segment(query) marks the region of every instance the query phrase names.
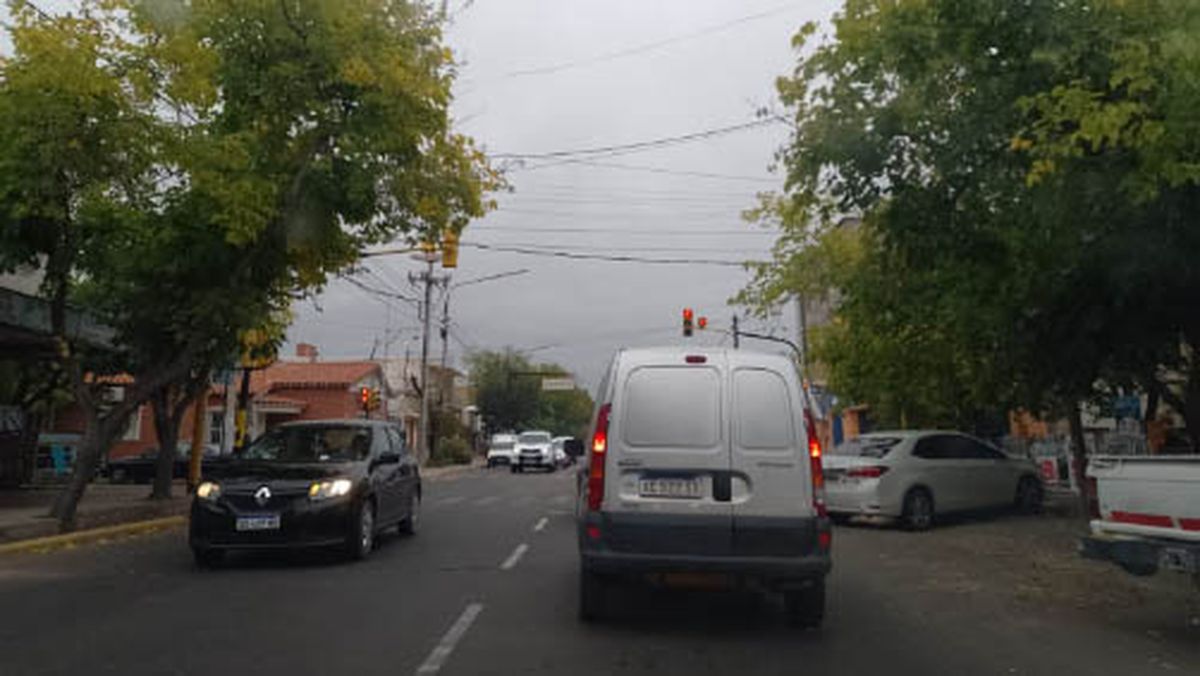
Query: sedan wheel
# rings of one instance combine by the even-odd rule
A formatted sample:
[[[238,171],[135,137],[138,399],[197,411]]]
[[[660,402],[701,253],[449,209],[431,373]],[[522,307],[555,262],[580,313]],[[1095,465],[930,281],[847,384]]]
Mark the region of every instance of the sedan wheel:
[[[1017,507],[1022,512],[1028,514],[1040,514],[1042,511],[1044,494],[1041,485],[1037,480],[1031,477],[1023,477],[1018,486],[1016,500]]]
[[[928,530],[932,526],[934,518],[934,506],[932,498],[925,489],[914,489],[907,494],[904,501],[904,507],[902,519],[904,524],[909,530],[918,531]]]
[[[364,501],[359,507],[352,528],[352,532],[348,534],[347,543],[348,553],[352,559],[360,560],[366,558],[373,548],[375,523],[373,504],[369,501]]]

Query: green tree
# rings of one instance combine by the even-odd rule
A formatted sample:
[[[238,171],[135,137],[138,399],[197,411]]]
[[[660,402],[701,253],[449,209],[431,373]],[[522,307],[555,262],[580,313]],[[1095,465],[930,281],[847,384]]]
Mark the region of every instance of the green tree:
[[[1070,416],[1078,450],[1083,448],[1077,405],[1114,385],[1135,384],[1158,391],[1189,418],[1193,438],[1200,434],[1200,392],[1192,355],[1197,244],[1194,128],[1196,8],[1185,3],[1059,2],[848,0],[833,22],[833,35],[815,41],[816,27],[806,26],[794,41],[803,52],[799,65],[777,85],[795,124],[792,138],[778,156],[786,175],[785,191],[749,216],[779,225],[783,231],[773,264],[762,268],[742,299],[762,304],[803,287],[802,263],[829,248],[826,234],[839,213],[863,216],[864,252],[832,280],[811,274],[838,293],[838,319],[820,343],[836,384],[909,424],[960,424],[992,409],[1021,406]],[[1188,383],[1177,391],[1162,382],[1167,374],[1184,374]]]
[[[540,379],[530,376],[534,371],[534,365],[525,357],[511,348],[501,352],[485,351],[470,354],[467,359],[471,382],[485,427],[491,433],[524,428],[535,419],[540,409]]]
[[[70,483],[53,510],[67,528],[100,456],[136,407],[164,389],[193,381],[236,353],[237,336],[292,300],[313,293],[334,273],[352,263],[363,247],[401,237],[426,240],[447,229],[459,230],[490,206],[485,194],[500,183],[479,151],[450,129],[447,112],[454,69],[436,19],[423,5],[379,0],[207,0],[143,3],[109,0],[86,2],[75,16],[47,17],[17,0],[12,1],[14,56],[3,64],[0,102],[0,257],[5,267],[46,258],[46,289],[63,360],[88,421]],[[118,332],[118,351],[93,358],[73,344],[65,323],[66,300],[78,292]],[[99,375],[120,370],[132,372],[136,380],[122,401],[109,407],[98,396]]]

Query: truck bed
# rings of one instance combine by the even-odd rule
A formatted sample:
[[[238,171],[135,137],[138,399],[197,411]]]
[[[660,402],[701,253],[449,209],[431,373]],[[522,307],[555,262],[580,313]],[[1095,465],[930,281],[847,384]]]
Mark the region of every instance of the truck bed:
[[[1096,456],[1091,459],[1087,474],[1096,480],[1101,516],[1091,524],[1093,533],[1161,538],[1200,543],[1200,455],[1183,456]]]

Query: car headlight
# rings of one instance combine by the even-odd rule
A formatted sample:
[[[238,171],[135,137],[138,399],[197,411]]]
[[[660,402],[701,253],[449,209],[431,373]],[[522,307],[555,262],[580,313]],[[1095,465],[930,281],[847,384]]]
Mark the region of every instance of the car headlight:
[[[351,480],[347,479],[338,479],[330,481],[315,482],[310,486],[309,493],[309,498],[314,501],[323,500],[346,495],[349,493],[353,485]]]
[[[219,497],[221,490],[219,484],[208,481],[200,483],[196,490],[196,494],[200,499],[209,500],[215,500]]]

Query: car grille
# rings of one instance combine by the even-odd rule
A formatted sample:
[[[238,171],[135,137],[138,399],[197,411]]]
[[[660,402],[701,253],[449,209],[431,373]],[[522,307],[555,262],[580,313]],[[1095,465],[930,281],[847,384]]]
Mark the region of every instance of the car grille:
[[[264,504],[259,504],[252,493],[240,493],[224,494],[224,499],[228,504],[240,512],[249,512],[267,510],[277,511],[286,509],[291,503],[306,494],[296,492],[282,493],[273,492],[269,500]]]

